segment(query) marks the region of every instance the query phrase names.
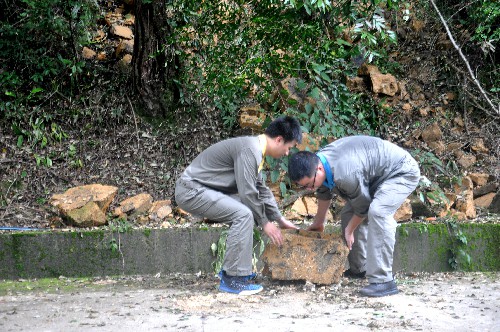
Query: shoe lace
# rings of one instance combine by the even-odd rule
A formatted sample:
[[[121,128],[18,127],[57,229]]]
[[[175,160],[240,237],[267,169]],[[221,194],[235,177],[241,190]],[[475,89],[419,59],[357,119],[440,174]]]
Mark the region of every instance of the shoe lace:
[[[247,279],[243,276],[226,276],[228,283],[230,286],[235,288],[242,289],[246,288],[249,286],[253,285],[253,283],[249,280]]]

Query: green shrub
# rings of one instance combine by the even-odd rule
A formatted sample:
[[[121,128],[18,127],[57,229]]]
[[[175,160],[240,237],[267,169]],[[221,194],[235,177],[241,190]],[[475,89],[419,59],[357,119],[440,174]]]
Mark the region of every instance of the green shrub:
[[[375,133],[380,123],[374,113],[378,107],[376,102],[351,93],[344,84],[346,75],[355,75],[360,58],[369,61],[385,56],[384,49],[388,43],[395,43],[395,35],[386,23],[381,7],[385,2],[361,1],[358,6],[346,3],[334,6],[328,1],[289,1],[281,2],[270,0],[249,3],[241,0],[224,2],[181,1],[182,5],[171,6],[172,16],[182,12],[171,43],[184,46],[178,52],[185,66],[182,76],[184,102],[207,98],[213,101],[227,126],[234,126],[237,122],[239,107],[251,98],[256,99],[270,113],[292,113],[301,117],[308,131],[328,136],[343,136],[347,134],[362,132]],[[313,108],[310,104],[305,111],[299,109],[276,88],[284,77],[295,77],[302,83],[308,95],[317,102]]]
[[[39,144],[42,148],[52,140],[61,141],[66,135],[59,126],[65,119],[59,119],[52,108],[59,98],[69,99],[75,96],[84,85],[84,73],[85,64],[80,58],[82,45],[88,44],[90,29],[96,17],[96,2],[89,0],[82,1],[70,0],[25,0],[5,2],[4,10],[5,20],[0,21],[0,57],[3,67],[0,71],[0,115],[11,124],[11,128],[18,137],[18,146],[29,140],[34,145]]]

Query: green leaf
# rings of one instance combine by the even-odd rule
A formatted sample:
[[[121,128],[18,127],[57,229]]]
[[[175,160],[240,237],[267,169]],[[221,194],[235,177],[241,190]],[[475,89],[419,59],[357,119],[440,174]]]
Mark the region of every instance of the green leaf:
[[[313,69],[316,73],[321,74],[321,72],[323,72],[326,68],[325,66],[317,63],[313,63],[312,66]]]
[[[309,94],[309,96],[316,100],[320,98],[321,91],[318,87],[314,87],[316,88],[313,88]]]
[[[335,43],[340,46],[346,46],[350,47],[353,45],[347,41],[346,41],[342,39],[338,38],[339,39],[336,39]]]
[[[313,107],[311,103],[306,103],[304,108],[305,108],[306,113],[310,114],[312,112],[313,108]]]
[[[280,182],[280,190],[282,197],[285,197],[287,193],[287,188],[285,183],[284,182]]]
[[[464,235],[461,231],[457,234],[457,238],[462,244],[467,245],[467,238],[465,234]]]
[[[271,173],[271,182],[274,183],[277,181],[280,175],[280,172],[277,170],[273,170]]]
[[[329,76],[324,72],[321,72],[320,74],[321,78],[327,82],[331,82],[331,80]]]
[[[305,81],[301,79],[297,81],[297,87],[299,90],[303,90],[308,87],[307,86],[307,85]]]
[[[310,121],[312,124],[317,125],[319,122],[319,116],[315,113],[314,112],[311,116]]]

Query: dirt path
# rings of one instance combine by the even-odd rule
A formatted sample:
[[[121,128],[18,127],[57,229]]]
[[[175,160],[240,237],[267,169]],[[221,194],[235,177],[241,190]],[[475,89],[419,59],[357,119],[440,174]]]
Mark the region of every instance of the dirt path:
[[[488,273],[452,273],[426,274],[400,277],[397,282],[401,291],[398,295],[381,298],[362,298],[357,295],[357,290],[364,282],[344,279],[339,286],[316,286],[302,282],[287,283],[260,279],[265,288],[261,294],[249,297],[242,297],[218,292],[216,288],[218,282],[214,277],[186,275],[147,277],[98,278],[90,280],[58,279],[31,281],[5,281],[0,283],[0,331],[7,331],[254,331],[330,331],[334,330],[351,331],[500,331],[500,272]]]

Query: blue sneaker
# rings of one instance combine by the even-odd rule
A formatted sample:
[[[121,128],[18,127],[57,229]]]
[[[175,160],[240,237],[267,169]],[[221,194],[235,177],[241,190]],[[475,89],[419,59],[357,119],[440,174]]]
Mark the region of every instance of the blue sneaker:
[[[254,272],[249,275],[245,276],[242,277],[244,278],[248,281],[252,281],[257,279],[257,273]],[[222,269],[221,271],[219,271],[218,275],[219,279],[222,279],[223,271]]]
[[[398,293],[398,289],[396,283],[392,280],[384,283],[371,283],[367,286],[361,289],[360,292],[362,296],[371,297],[380,297],[397,294]]]
[[[224,271],[222,271],[219,289],[220,291],[242,295],[250,295],[258,293],[264,289],[261,285],[255,284],[250,283],[248,279],[245,279],[249,276],[231,276],[227,275]]]

